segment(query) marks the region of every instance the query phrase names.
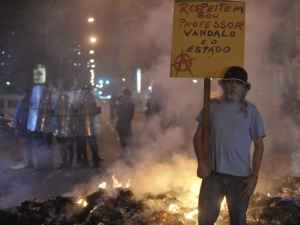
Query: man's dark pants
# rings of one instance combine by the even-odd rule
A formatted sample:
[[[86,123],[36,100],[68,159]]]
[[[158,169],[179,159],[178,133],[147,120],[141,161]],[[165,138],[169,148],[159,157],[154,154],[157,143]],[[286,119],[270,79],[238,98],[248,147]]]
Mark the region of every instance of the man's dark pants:
[[[241,177],[222,174],[214,173],[202,181],[201,189],[199,197],[199,225],[213,225],[216,221],[218,217],[220,210],[220,206],[222,201],[225,196],[229,212],[230,220],[230,225],[246,225],[246,212],[248,207],[249,201],[249,197],[245,199],[241,197],[246,185],[244,181],[245,177]]]

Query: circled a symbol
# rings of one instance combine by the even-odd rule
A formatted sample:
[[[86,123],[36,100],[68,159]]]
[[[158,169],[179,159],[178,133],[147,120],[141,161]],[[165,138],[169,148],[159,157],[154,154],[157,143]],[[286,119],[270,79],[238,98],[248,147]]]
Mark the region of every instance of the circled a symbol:
[[[191,76],[192,74],[192,73],[191,69],[193,65],[193,63],[192,63],[194,59],[190,57],[191,56],[186,53],[182,52],[182,53],[178,55],[175,59],[175,62],[171,65],[174,67],[177,76],[178,72],[189,72]]]

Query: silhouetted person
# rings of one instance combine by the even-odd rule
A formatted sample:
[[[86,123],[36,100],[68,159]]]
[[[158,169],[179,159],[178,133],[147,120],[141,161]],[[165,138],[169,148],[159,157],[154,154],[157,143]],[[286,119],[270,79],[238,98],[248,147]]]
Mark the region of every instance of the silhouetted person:
[[[116,107],[116,114],[117,120],[116,125],[116,129],[118,133],[120,141],[120,144],[122,148],[121,157],[125,158],[123,159],[128,159],[130,156],[129,148],[131,143],[132,135],[132,123],[134,115],[135,110],[135,106],[132,97],[131,91],[128,89],[124,89],[121,96],[120,97]]]
[[[33,156],[31,143],[29,131],[27,129],[27,124],[29,112],[30,100],[31,95],[30,91],[26,91],[23,97],[17,106],[14,121],[14,126],[16,130],[16,134],[18,139],[25,139],[26,142],[25,147],[25,167],[32,168],[33,168]]]
[[[89,87],[84,87],[81,91],[79,103],[76,110],[77,112],[77,120],[78,125],[76,129],[77,129],[78,133],[77,138],[77,162],[84,166],[88,166],[87,151],[87,145],[90,147],[92,154],[93,167],[99,167],[101,159],[98,154],[98,147],[96,137],[96,130],[95,117],[101,113],[101,108],[97,106],[96,102],[96,98],[92,91],[92,87],[88,86]]]

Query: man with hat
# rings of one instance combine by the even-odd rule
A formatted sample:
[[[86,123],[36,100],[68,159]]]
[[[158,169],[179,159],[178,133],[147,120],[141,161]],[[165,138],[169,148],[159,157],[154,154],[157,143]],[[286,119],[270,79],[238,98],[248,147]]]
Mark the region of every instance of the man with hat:
[[[263,138],[265,137],[265,132],[262,118],[255,105],[249,102],[245,98],[251,86],[247,81],[248,77],[247,72],[241,67],[234,66],[227,69],[224,78],[218,82],[223,91],[223,95],[218,99],[211,100],[209,106],[209,123],[210,127],[209,132],[210,152],[211,168],[205,173],[198,169],[197,173],[199,177],[203,178],[202,184],[199,197],[199,225],[213,225],[216,221],[220,211],[220,204],[225,196],[228,206],[231,225],[246,225],[246,213],[250,198],[254,191],[256,186],[264,150]],[[201,161],[201,155],[203,127],[202,111],[197,118],[198,126],[193,140],[195,152],[200,163]],[[254,148],[253,157],[251,161],[251,144],[254,143]]]

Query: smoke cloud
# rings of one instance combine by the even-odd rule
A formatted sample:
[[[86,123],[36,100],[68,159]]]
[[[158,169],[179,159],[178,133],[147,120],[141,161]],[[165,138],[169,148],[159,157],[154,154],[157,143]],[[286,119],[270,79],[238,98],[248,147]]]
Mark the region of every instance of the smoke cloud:
[[[291,88],[295,86],[296,78],[294,71],[295,58],[292,44],[295,38],[295,18],[291,13],[295,7],[296,1],[290,1],[286,2],[271,0],[263,1],[246,1],[247,6],[246,25],[246,57],[245,66],[248,71],[252,88],[248,96],[249,100],[257,105],[265,120],[267,135],[265,140],[266,150],[263,166],[263,174],[269,174],[271,170],[275,176],[295,175],[299,172],[298,163],[297,145],[299,138],[297,134],[298,126],[294,121],[291,111],[284,111],[284,105],[299,100]],[[195,164],[191,144],[192,137],[196,124],[195,119],[201,108],[202,96],[202,81],[195,85],[188,79],[169,79],[171,38],[172,30],[172,11],[173,3],[169,1],[164,1],[149,12],[144,16],[139,28],[139,35],[129,36],[131,38],[125,38],[127,46],[135,46],[142,49],[138,52],[147,52],[147,68],[144,75],[156,85],[164,89],[165,105],[165,114],[180,120],[179,126],[169,128],[169,133],[174,135],[166,138],[164,132],[160,128],[161,118],[154,122],[156,137],[155,143],[159,148],[153,148],[153,143],[139,135],[139,139],[146,141],[139,151],[143,157],[135,164],[134,171],[142,171],[139,173],[129,172],[134,176],[141,177],[140,173],[147,173],[143,177],[151,177],[152,187],[156,186],[154,171],[163,176],[169,176],[169,181],[178,177],[172,171],[179,171],[181,167],[187,176],[195,176],[195,173],[187,170],[195,170]],[[173,143],[172,149],[178,158],[178,149],[181,149],[182,160],[187,158],[186,165],[190,165],[189,159],[194,166],[185,168],[180,166],[180,162],[175,160],[163,166],[157,159],[166,151],[170,153],[166,145]],[[165,190],[166,185],[163,181],[159,190]],[[216,82],[213,83],[214,91],[218,91]],[[129,56],[136,55],[131,50]],[[138,54],[140,58],[146,56]],[[145,136],[149,137],[144,129]],[[158,51],[151,53],[153,49]],[[149,164],[148,158],[152,159]],[[134,57],[129,59],[134,61]],[[282,161],[287,166],[282,165]],[[178,129],[182,132],[177,133]],[[149,185],[141,185],[144,187]]]
[[[159,193],[172,189],[181,189],[185,190],[196,187],[197,192],[201,181],[196,176],[196,162],[193,152],[191,140],[197,124],[195,119],[201,108],[203,94],[202,81],[194,85],[190,79],[169,79],[172,27],[172,15],[173,1],[145,1],[123,0],[121,1],[97,1],[95,8],[99,17],[99,22],[101,53],[100,59],[103,72],[113,70],[112,74],[118,75],[132,71],[138,64],[142,67],[145,77],[153,82],[153,89],[162,89],[165,107],[162,116],[147,122],[143,122],[135,126],[135,142],[133,166],[129,167],[121,162],[117,162],[110,167],[106,176],[94,177],[90,181],[90,186],[89,190],[82,186],[77,187],[74,193],[82,195],[89,191],[94,190],[101,181],[110,179],[113,174],[122,181],[131,180],[132,188],[136,193],[142,194],[146,192]],[[298,132],[300,123],[297,116],[300,108],[297,91],[295,67],[299,67],[293,44],[295,37],[294,17],[291,12],[296,8],[297,1],[264,0],[247,0],[246,31],[246,57],[245,66],[248,71],[252,88],[249,94],[248,99],[257,105],[264,118],[267,132],[266,145],[266,152],[263,164],[263,174],[278,176],[295,175],[299,174],[299,160],[298,145],[300,138]],[[270,177],[263,179],[260,189],[265,190]],[[84,9],[90,7],[91,1],[80,1]],[[213,91],[218,93],[217,82],[213,81]]]

